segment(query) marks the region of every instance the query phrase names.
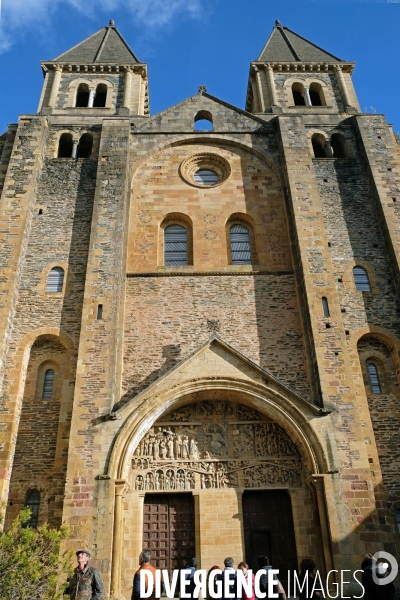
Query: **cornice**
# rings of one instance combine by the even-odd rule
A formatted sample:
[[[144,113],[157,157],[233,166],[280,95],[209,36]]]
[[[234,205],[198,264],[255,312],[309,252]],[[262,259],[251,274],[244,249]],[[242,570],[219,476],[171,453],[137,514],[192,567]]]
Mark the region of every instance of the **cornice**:
[[[340,62],[333,63],[305,61],[291,61],[273,62],[267,63],[263,61],[251,61],[250,73],[259,69],[267,69],[272,70],[277,73],[302,72],[308,72],[321,73],[334,72],[339,69],[347,73],[352,73],[355,66],[354,62]]]
[[[142,75],[142,77],[146,77],[147,73],[147,64],[143,63],[128,66],[124,64],[110,63],[94,63],[86,64],[69,62],[65,63],[58,61],[41,61],[41,66],[44,73],[48,71],[57,70],[67,73],[119,73],[128,71]]]

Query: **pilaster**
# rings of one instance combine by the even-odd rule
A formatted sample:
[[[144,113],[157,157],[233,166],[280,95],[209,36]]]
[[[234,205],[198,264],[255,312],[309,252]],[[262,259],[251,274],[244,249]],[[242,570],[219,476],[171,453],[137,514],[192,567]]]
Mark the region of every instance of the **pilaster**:
[[[0,289],[0,386],[2,390],[7,353],[13,328],[13,322],[18,296],[18,289],[29,236],[31,221],[35,203],[35,193],[39,174],[41,169],[47,130],[47,118],[32,116],[22,116],[19,121],[4,183],[3,191],[0,201],[0,242],[2,249],[2,255]],[[17,380],[15,387],[19,389],[17,396],[12,398],[1,396],[2,423],[6,426],[0,433],[0,445],[2,449],[0,456],[0,501],[7,498],[18,427],[21,390]]]

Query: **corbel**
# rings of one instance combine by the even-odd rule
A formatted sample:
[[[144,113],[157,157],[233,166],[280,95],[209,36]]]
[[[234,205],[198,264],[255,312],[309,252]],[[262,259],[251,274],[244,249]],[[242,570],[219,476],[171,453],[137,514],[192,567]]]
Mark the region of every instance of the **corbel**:
[[[88,66],[86,65],[85,64],[83,68],[85,73],[89,72],[88,71]]]
[[[68,72],[70,72],[71,74],[72,70],[72,65],[68,65]]]

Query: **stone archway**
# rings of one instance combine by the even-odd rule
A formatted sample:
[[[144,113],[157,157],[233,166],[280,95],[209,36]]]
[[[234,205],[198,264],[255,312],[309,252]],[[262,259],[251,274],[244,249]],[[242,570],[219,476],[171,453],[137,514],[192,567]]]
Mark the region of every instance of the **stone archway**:
[[[185,556],[185,539],[200,560],[202,569],[221,563],[226,555],[232,555],[237,562],[244,559],[249,552],[248,546],[249,533],[245,528],[242,506],[243,492],[283,494],[288,500],[290,517],[292,521],[290,539],[286,546],[292,545],[290,568],[296,563],[296,548],[305,542],[299,538],[300,521],[309,523],[308,540],[313,538],[315,549],[320,545],[317,531],[310,535],[315,509],[306,481],[309,474],[304,460],[305,450],[284,428],[269,416],[250,406],[236,401],[221,399],[207,400],[201,393],[197,402],[176,405],[161,415],[145,433],[130,457],[130,467],[126,480],[116,482],[120,490],[124,489],[124,511],[122,529],[117,536],[131,541],[124,544],[121,559],[121,573],[128,573],[144,545],[154,552],[155,565],[164,568],[179,566]],[[182,535],[178,512],[175,508],[173,536],[169,535],[168,506],[179,496],[182,500],[186,517],[189,496],[193,498],[194,530],[196,536]],[[122,575],[121,591],[127,592],[131,585],[131,579]],[[279,566],[286,572],[284,557]],[[260,529],[267,530],[269,524],[260,524]],[[119,491],[115,502],[123,502]],[[164,519],[162,532],[159,528],[160,518]],[[166,556],[176,548],[175,556]],[[279,547],[286,547],[279,538]],[[271,552],[277,554],[277,549],[270,548]],[[159,548],[167,548],[163,555]]]

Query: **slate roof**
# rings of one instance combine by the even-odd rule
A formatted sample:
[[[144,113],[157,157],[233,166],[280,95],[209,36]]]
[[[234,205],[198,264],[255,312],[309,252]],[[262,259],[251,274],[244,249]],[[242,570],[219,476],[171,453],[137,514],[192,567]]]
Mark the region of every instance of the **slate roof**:
[[[278,20],[276,24],[258,59],[256,60],[266,62],[293,62],[297,61],[304,62],[308,61],[313,62],[345,62],[324,50],[287,28],[282,26]]]
[[[110,21],[110,25],[101,29],[77,45],[55,58],[53,61],[88,64],[97,63],[115,63],[122,65],[136,64],[140,62],[116,28],[113,21]]]

